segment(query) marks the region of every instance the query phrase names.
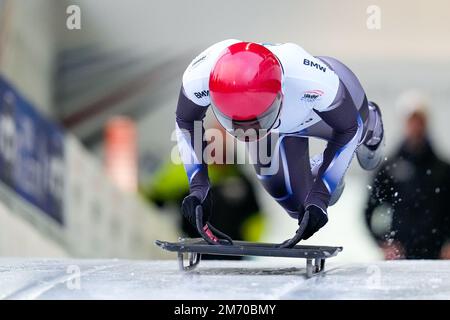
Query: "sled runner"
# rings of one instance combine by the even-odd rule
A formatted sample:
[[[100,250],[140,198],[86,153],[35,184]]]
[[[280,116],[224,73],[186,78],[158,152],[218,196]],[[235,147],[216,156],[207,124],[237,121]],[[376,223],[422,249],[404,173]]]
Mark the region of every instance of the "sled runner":
[[[302,258],[306,259],[306,276],[310,277],[316,274],[324,271],[326,259],[337,255],[344,248],[340,247],[316,246],[309,246],[297,245],[291,248],[282,248],[279,244],[263,243],[258,243],[242,241],[233,241],[233,244],[219,244],[211,245],[201,238],[193,239],[179,239],[179,242],[169,242],[157,240],[154,243],[161,248],[173,252],[177,252],[180,269],[184,271],[188,271],[192,270],[200,263],[202,254],[241,256],[285,257],[290,258]],[[188,264],[186,266],[184,260],[187,255]]]

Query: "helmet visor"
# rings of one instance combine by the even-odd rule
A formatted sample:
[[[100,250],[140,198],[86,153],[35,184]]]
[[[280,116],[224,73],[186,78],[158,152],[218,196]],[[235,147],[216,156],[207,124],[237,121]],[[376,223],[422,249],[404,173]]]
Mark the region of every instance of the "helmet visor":
[[[212,110],[220,124],[232,135],[238,139],[246,142],[258,140],[265,136],[273,126],[278,118],[281,109],[282,99],[281,93],[279,93],[269,108],[264,113],[249,120],[234,120],[222,113],[216,105],[211,101]]]

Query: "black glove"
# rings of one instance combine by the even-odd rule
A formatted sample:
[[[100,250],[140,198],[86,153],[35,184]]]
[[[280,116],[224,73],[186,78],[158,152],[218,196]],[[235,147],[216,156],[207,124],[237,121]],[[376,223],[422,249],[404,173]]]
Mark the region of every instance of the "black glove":
[[[210,218],[212,213],[212,200],[211,191],[208,191],[206,198],[202,201],[193,195],[189,195],[183,199],[181,208],[183,217],[197,230],[196,221],[196,209],[198,205],[201,205],[203,209],[203,224],[206,224]]]
[[[302,235],[302,239],[306,240],[312,236],[316,232],[321,228],[328,222],[328,218],[326,214],[319,207],[315,205],[310,205],[305,209],[302,207],[299,208],[299,215],[298,220],[300,224],[306,212],[309,212],[309,220],[306,228]]]

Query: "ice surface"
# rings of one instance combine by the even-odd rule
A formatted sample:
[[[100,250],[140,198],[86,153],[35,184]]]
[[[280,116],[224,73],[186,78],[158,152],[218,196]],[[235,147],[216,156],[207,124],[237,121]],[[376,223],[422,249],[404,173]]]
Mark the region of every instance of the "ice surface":
[[[0,298],[21,299],[220,299],[450,299],[450,261],[397,261],[344,265],[327,261],[326,273],[309,279],[305,277],[304,260],[292,261],[276,261],[263,259],[255,261],[202,261],[197,269],[188,273],[179,272],[177,261],[77,260],[2,258],[0,262]],[[81,277],[75,271],[79,268]]]

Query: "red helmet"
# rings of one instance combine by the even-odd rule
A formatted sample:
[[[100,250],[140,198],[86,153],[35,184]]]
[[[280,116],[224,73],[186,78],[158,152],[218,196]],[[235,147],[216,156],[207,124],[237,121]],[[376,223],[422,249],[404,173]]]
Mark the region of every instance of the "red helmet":
[[[218,59],[210,74],[209,85],[211,104],[214,113],[220,123],[227,131],[241,140],[250,141],[259,139],[272,128],[280,113],[282,98],[282,66],[274,54],[262,45],[249,42],[239,42],[228,47]]]

